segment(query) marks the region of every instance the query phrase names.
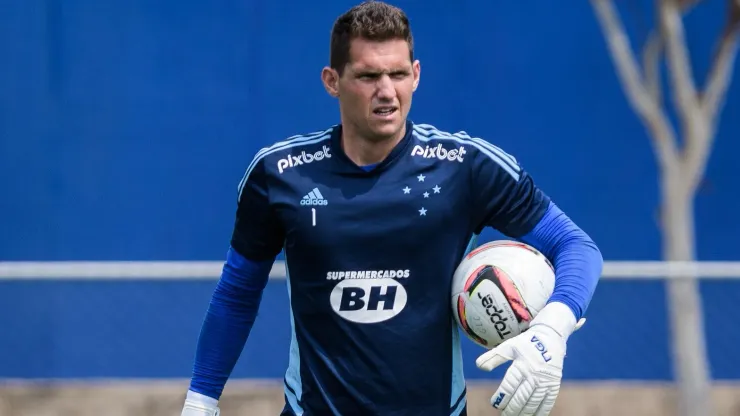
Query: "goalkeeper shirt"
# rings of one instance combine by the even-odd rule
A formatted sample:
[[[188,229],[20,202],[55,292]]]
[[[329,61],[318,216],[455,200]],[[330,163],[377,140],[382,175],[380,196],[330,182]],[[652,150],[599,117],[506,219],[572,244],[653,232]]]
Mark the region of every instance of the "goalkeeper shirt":
[[[466,413],[466,393],[461,359],[459,333],[451,314],[450,286],[454,270],[484,227],[488,226],[538,247],[558,266],[558,260],[567,263],[553,298],[559,297],[580,317],[592,295],[600,268],[600,255],[587,262],[586,250],[599,254],[592,241],[568,220],[536,185],[515,158],[490,143],[463,133],[447,133],[430,125],[407,122],[405,137],[381,163],[368,167],[357,166],[344,154],[341,144],[341,124],[312,134],[291,137],[257,152],[239,186],[236,220],[224,273],[211,303],[199,342],[191,390],[215,397],[219,396],[250,330],[269,269],[276,256],[284,250],[290,301],[292,338],[284,381],[285,401],[284,415],[458,415]],[[573,262],[557,256],[569,252],[582,260]]]

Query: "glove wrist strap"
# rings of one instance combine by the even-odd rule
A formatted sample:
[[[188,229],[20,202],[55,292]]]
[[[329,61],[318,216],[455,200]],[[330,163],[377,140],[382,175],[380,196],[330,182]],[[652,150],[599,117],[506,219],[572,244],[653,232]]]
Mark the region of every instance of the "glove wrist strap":
[[[216,408],[218,405],[218,400],[214,398],[205,395],[191,390],[187,390],[186,400],[192,403],[196,403],[201,405],[206,408]]]
[[[549,303],[536,315],[535,319],[531,322],[530,327],[537,325],[544,325],[549,327],[559,334],[566,341],[575,329],[577,323],[575,316],[570,308],[563,303],[555,301]]]

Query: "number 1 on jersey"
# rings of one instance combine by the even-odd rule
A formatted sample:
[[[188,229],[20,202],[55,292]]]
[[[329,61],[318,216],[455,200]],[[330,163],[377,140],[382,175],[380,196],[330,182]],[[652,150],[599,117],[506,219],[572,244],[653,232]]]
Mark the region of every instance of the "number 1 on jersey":
[[[312,226],[316,226],[316,208],[311,208],[312,214]]]

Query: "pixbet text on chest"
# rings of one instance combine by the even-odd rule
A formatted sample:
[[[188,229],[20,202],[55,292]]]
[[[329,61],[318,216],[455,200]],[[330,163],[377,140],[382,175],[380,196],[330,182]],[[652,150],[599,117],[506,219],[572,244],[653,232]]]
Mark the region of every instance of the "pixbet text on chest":
[[[466,153],[465,147],[461,146],[460,148],[449,150],[443,148],[441,143],[434,147],[426,146],[424,147],[417,145],[412,149],[411,156],[421,156],[425,158],[437,158],[441,160],[445,160],[463,162],[463,158]]]
[[[277,165],[279,173],[281,174],[288,168],[289,168],[305,164],[309,164],[315,161],[319,161],[325,158],[331,158],[330,149],[327,145],[324,145],[322,149],[313,153],[307,153],[303,151],[299,154],[295,156],[290,154],[285,158],[278,160]]]

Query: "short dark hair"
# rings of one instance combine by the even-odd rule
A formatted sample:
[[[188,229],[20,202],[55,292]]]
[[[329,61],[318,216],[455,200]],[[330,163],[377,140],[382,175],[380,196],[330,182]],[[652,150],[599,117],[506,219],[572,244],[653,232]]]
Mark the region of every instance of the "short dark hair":
[[[372,41],[382,41],[398,39],[404,40],[409,44],[410,58],[413,62],[413,38],[408,18],[404,11],[399,8],[380,1],[365,1],[355,6],[337,18],[332,29],[330,48],[330,66],[341,74],[350,59],[350,47],[352,39],[361,38]]]

